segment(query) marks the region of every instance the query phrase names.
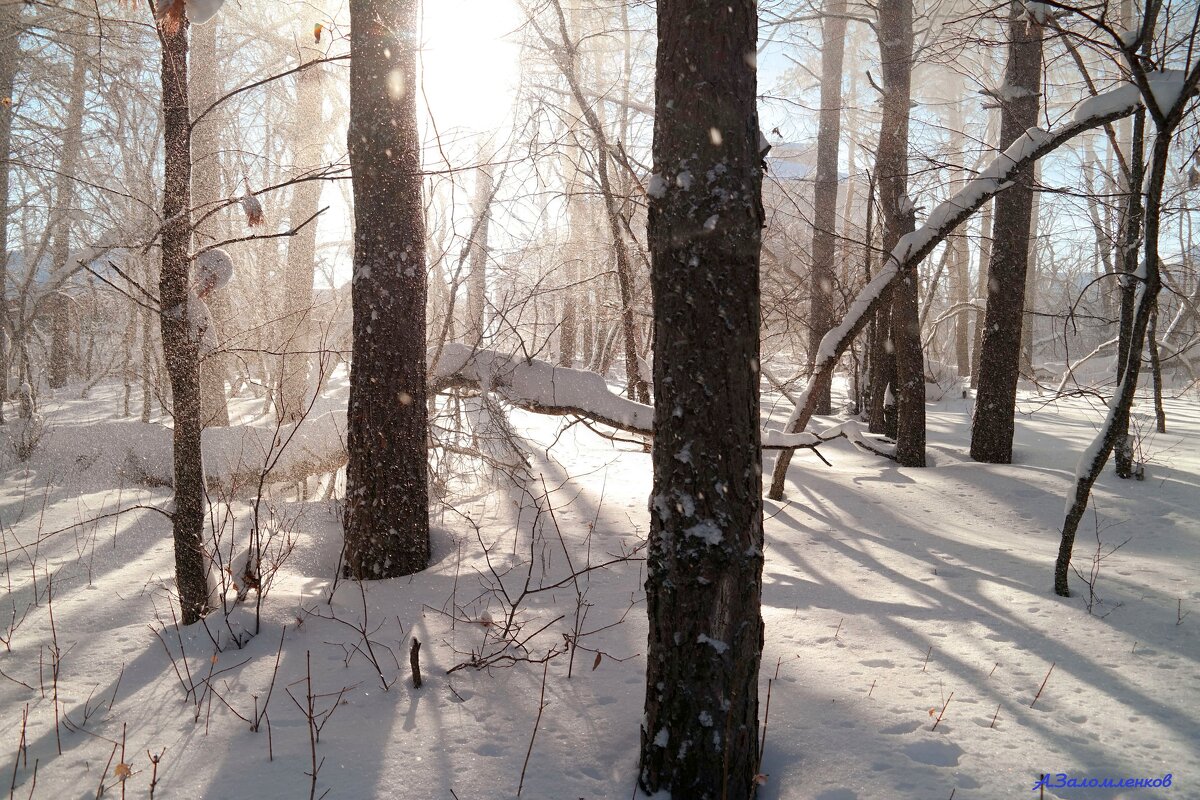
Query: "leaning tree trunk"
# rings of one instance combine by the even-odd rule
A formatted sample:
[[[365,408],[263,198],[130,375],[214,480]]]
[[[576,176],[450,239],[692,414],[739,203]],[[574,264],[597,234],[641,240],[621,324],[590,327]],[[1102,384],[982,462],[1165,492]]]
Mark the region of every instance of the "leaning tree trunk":
[[[915,210],[907,194],[909,124],[911,93],[913,35],[913,0],[883,0],[878,6],[881,67],[884,83],[883,107],[879,145],[876,156],[881,212],[884,224],[884,252],[890,252],[904,235],[915,229]],[[892,293],[890,331],[895,367],[894,397],[895,403],[896,457],[901,466],[925,466],[925,389],[918,302],[919,282],[917,271],[913,270],[901,277]]]
[[[1032,168],[1021,172],[1016,186],[995,200],[994,240],[988,272],[988,296],[980,358],[979,380],[972,429],[970,455],[977,461],[992,463],[1011,463],[1017,383],[1018,382],[1033,193]],[[1000,149],[1005,149],[1037,121],[1040,94],[1043,28],[1021,2],[1011,3],[1009,25],[1009,52],[1004,84],[997,93],[1001,108]]]
[[[345,508],[345,557],[348,574],[357,579],[379,579],[414,573],[427,567],[429,556],[426,388],[426,282],[421,150],[416,116],[418,0],[351,0],[350,125],[348,135],[355,213],[353,284],[353,352],[348,413],[348,460]]]
[[[828,0],[823,24],[821,102],[818,128],[816,173],[814,185],[813,228],[811,258],[808,366],[811,373],[821,339],[833,325],[834,286],[837,243],[838,156],[840,135],[844,46],[846,29],[845,0]],[[816,390],[818,394],[817,414],[831,413],[831,382],[823,382]]]
[[[649,626],[645,712],[641,734],[640,785],[649,792],[665,791],[677,798],[740,800],[754,796],[759,759],[757,679],[764,636],[760,611],[763,556],[759,415],[759,255],[763,220],[755,71],[744,54],[755,52],[757,25],[754,0],[659,0],[655,122],[649,224],[654,311],[655,446],[653,450],[654,479],[646,589]],[[694,183],[679,178],[686,172],[697,177]]]
[[[1175,127],[1159,124],[1152,148],[1149,180],[1145,188],[1145,236],[1140,284],[1137,288],[1129,348],[1118,385],[1104,423],[1091,445],[1081,457],[1076,472],[1075,492],[1070,496],[1054,573],[1054,591],[1058,596],[1069,596],[1069,572],[1075,536],[1088,504],[1092,487],[1099,476],[1122,433],[1119,422],[1123,419],[1127,422],[1136,391],[1147,331],[1156,306],[1161,283],[1159,268],[1158,240],[1163,190],[1169,163],[1170,139]],[[1172,114],[1169,120],[1178,126],[1178,115]],[[1198,80],[1193,80],[1190,85],[1194,91]]]
[[[172,514],[177,583],[184,625],[197,622],[208,608],[208,593],[202,541],[205,489],[201,452],[201,421],[199,340],[191,335],[188,309],[191,225],[191,143],[188,86],[188,21],[182,18],[178,26],[160,25],[162,48],[162,96],[165,151],[163,217],[159,287],[161,337],[172,394],[175,509]]]

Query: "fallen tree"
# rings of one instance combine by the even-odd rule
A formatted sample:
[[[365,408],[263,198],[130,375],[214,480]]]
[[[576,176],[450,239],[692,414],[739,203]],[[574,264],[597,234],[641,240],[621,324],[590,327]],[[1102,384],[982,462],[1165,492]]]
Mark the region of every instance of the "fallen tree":
[[[546,361],[453,343],[444,345],[429,375],[430,389],[440,393],[465,390],[490,393],[509,405],[538,414],[580,418],[621,431],[652,438],[654,406],[638,403],[613,392],[601,374],[558,366]],[[315,414],[292,424],[267,426],[247,425],[204,429],[202,451],[208,492],[234,497],[255,493],[260,483],[292,483],[335,471],[346,464],[345,438],[346,418],[344,409]],[[171,430],[160,425],[130,422],[74,428],[55,445],[59,459],[117,470],[131,482],[151,486],[172,486]],[[763,449],[815,449],[823,443],[840,436],[878,453],[864,441],[858,427],[851,422],[813,433],[788,434],[778,430],[763,430]]]

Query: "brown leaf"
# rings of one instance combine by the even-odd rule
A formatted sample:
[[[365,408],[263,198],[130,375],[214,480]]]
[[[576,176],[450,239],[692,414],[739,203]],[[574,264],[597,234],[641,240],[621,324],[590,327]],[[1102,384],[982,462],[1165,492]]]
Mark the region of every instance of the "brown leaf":
[[[124,781],[132,775],[132,770],[130,765],[125,763],[118,763],[114,769],[114,774],[119,780]]]
[[[598,668],[601,662],[602,658],[602,654],[599,652],[597,652],[592,666],[592,671]]]

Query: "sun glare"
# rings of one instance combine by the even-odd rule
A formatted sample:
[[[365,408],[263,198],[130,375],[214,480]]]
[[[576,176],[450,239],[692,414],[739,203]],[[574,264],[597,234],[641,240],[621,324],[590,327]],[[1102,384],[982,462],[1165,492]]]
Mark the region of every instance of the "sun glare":
[[[424,3],[422,64],[425,99],[439,129],[442,133],[455,130],[487,134],[503,125],[510,115],[519,75],[518,64],[519,48],[512,35],[520,20],[518,9],[512,0],[437,0]]]

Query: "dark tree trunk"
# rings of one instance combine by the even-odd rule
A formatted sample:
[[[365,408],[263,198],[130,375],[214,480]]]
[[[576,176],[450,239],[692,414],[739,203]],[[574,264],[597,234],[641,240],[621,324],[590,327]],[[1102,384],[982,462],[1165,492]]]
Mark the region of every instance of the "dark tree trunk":
[[[47,371],[47,384],[54,389],[63,388],[67,383],[71,367],[70,322],[70,312],[72,301],[69,295],[61,291],[53,294],[47,302],[48,310],[51,317],[51,343]]]
[[[349,151],[352,171],[355,218],[353,285],[353,353],[348,414],[348,460],[345,512],[346,564],[349,575],[357,579],[379,579],[414,573],[427,567],[429,557],[426,388],[426,283],[421,152],[416,116],[417,0],[352,0]]]
[[[1151,367],[1154,404],[1156,420],[1156,432],[1161,433],[1167,433],[1165,409],[1163,401],[1162,370],[1157,335],[1158,308],[1157,304],[1151,313],[1148,325],[1147,334],[1147,341]]]
[[[200,361],[198,340],[191,335],[188,309],[191,226],[191,144],[188,87],[188,24],[185,18],[174,31],[160,25],[162,44],[162,92],[165,152],[163,215],[159,293],[161,303],[160,330],[172,395],[175,510],[172,514],[177,583],[184,625],[196,622],[208,610],[208,593],[202,541],[205,488],[201,451]]]
[[[881,213],[884,224],[883,249],[890,253],[903,235],[913,231],[915,226],[914,207],[907,194],[909,123],[911,96],[913,34],[913,0],[882,0],[878,6],[881,65],[884,87],[880,140],[876,156]],[[918,302],[919,282],[917,270],[912,270],[901,277],[893,291],[890,306],[890,330],[891,352],[883,354],[891,361],[894,410],[891,420],[885,412],[885,431],[896,437],[896,458],[904,466],[925,466],[925,389]]]
[[[1133,332],[1136,282],[1134,275],[1138,268],[1139,254],[1138,242],[1141,235],[1144,213],[1141,190],[1145,170],[1144,151],[1146,112],[1142,110],[1135,114],[1129,155],[1130,175],[1125,189],[1125,199],[1121,211],[1120,306],[1120,315],[1118,336],[1117,381],[1121,382],[1128,363]],[[1128,413],[1124,413],[1115,420],[1114,467],[1118,477],[1126,479],[1133,477],[1133,448],[1129,431]]]
[[[668,791],[676,798],[740,800],[754,796],[758,761],[758,671],[764,637],[760,612],[763,556],[759,414],[759,257],[763,219],[755,72],[745,55],[755,53],[757,23],[754,0],[659,0],[653,185],[648,209],[655,327],[654,351],[655,411],[654,480],[646,589],[649,632],[645,713],[641,735],[640,783],[647,792]]]
[[[840,134],[844,45],[846,27],[845,0],[828,0],[823,25],[821,99],[817,144],[817,162],[814,189],[813,233],[812,237],[808,367],[811,372],[821,340],[833,325],[833,297],[837,244],[838,157]],[[831,385],[825,380],[818,388],[817,414],[829,414],[831,410]]]
[[[869,431],[895,438],[896,433],[895,426],[893,387],[896,379],[894,345],[891,334],[891,308],[893,292],[890,288],[882,295],[882,301],[874,314],[869,345],[869,360],[870,366],[867,410]]]
[[[979,380],[972,429],[970,454],[974,460],[991,463],[1011,463],[1016,393],[1018,382],[1033,193],[1032,181],[1033,169],[1022,170],[1015,187],[999,196],[995,201],[994,240],[988,272],[988,297],[980,357]],[[1000,150],[1004,150],[1037,121],[1041,78],[1043,29],[1020,3],[1011,4],[1009,24],[1009,53],[1004,85],[998,94],[1001,106]]]

